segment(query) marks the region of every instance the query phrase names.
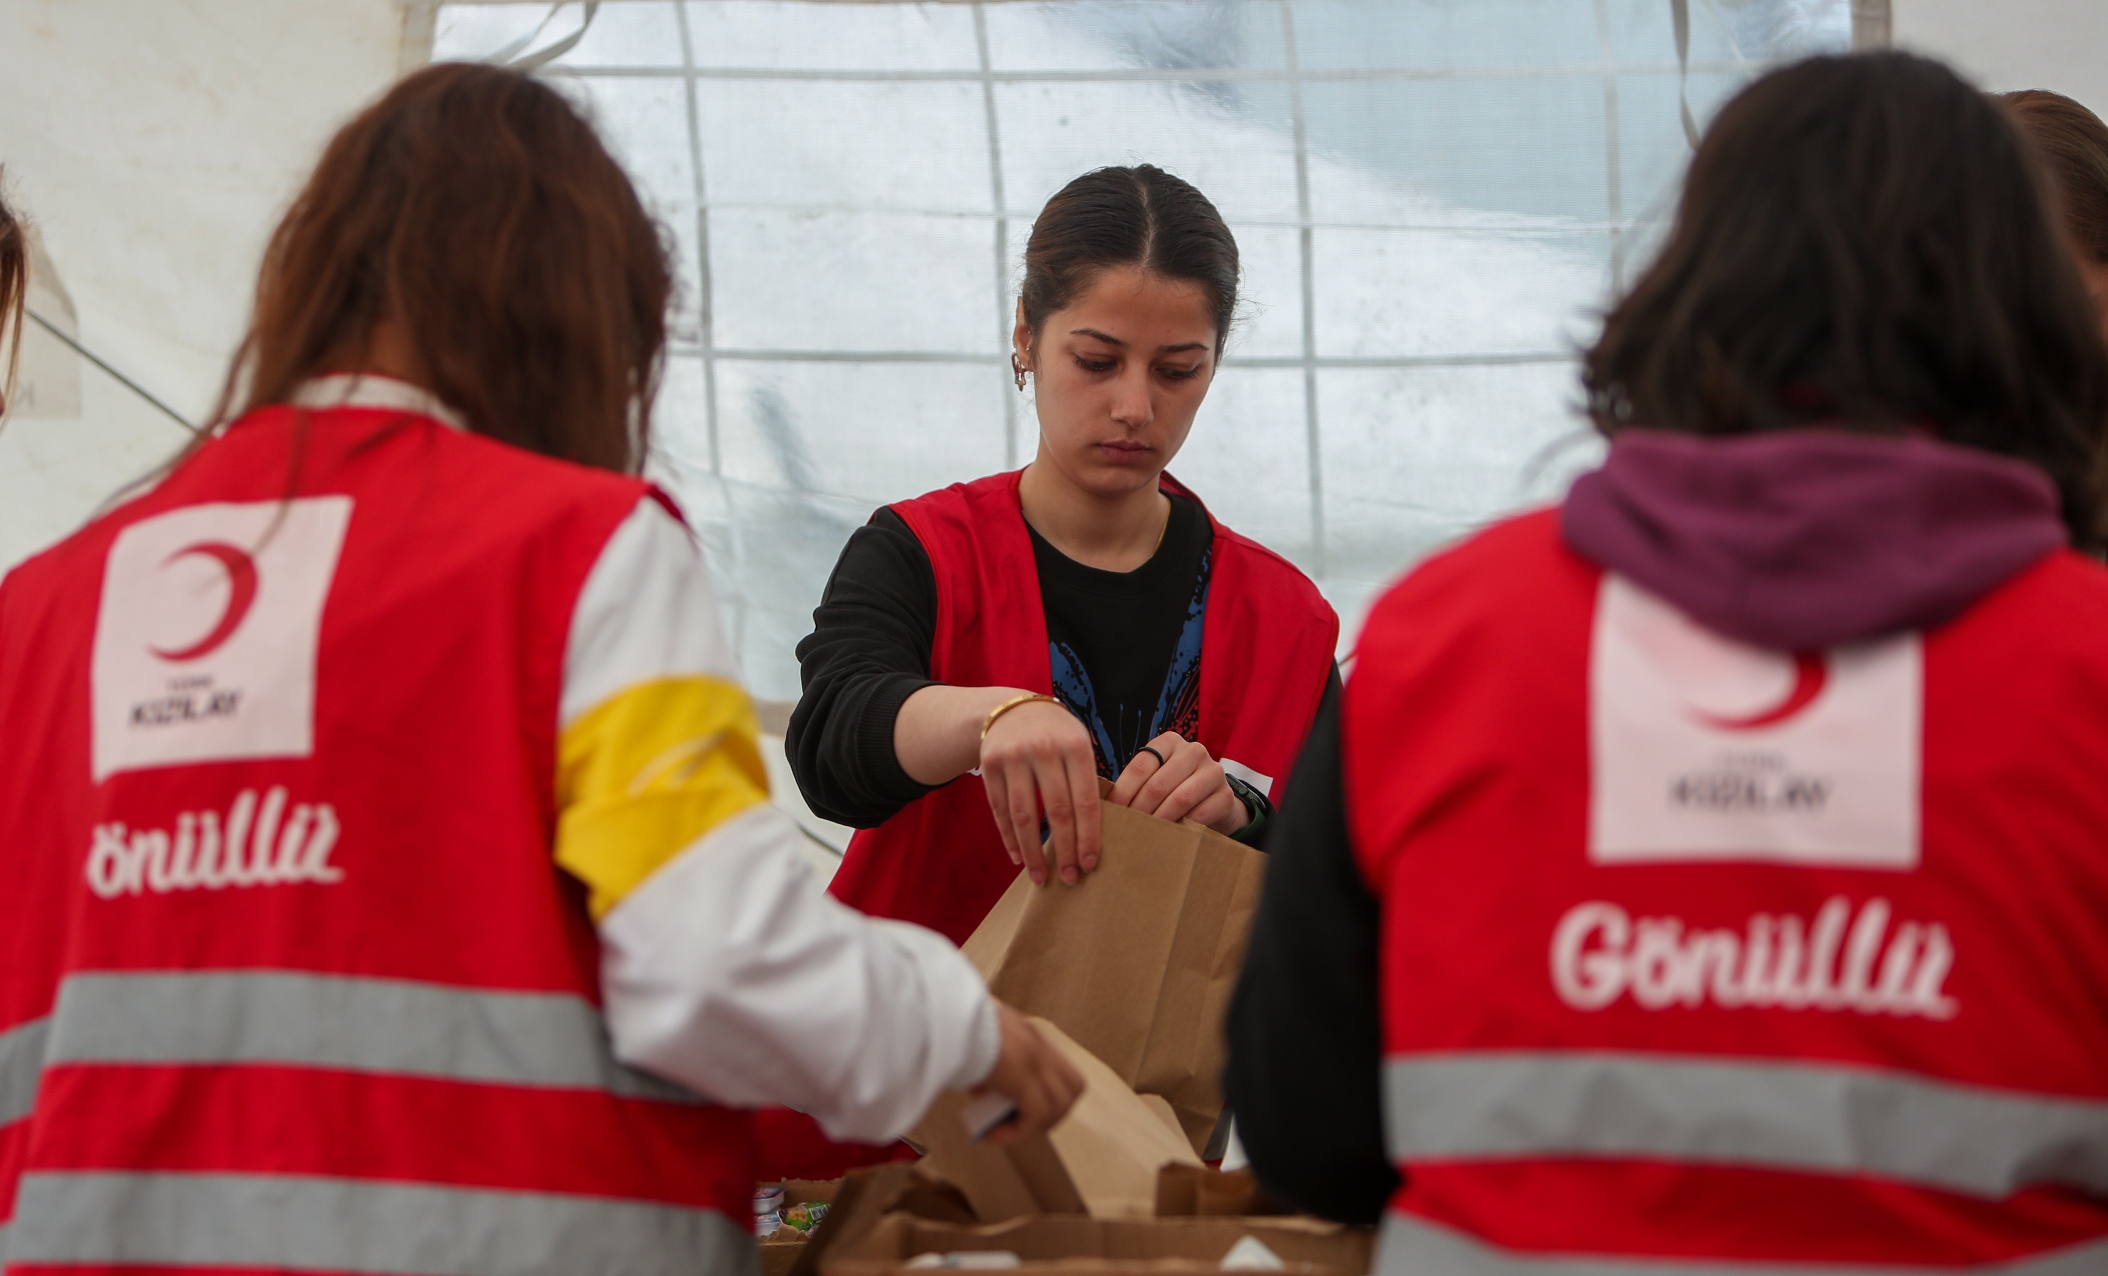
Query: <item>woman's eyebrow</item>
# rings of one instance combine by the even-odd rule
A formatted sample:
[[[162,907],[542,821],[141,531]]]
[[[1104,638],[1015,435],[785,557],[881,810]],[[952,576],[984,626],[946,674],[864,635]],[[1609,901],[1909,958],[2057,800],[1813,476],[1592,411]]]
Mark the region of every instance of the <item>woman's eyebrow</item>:
[[[1095,329],[1085,328],[1071,329],[1071,335],[1081,335],[1090,337],[1124,349],[1129,344],[1125,341]],[[1160,346],[1157,353],[1162,354],[1206,349],[1208,344],[1201,342],[1190,342],[1181,344]]]

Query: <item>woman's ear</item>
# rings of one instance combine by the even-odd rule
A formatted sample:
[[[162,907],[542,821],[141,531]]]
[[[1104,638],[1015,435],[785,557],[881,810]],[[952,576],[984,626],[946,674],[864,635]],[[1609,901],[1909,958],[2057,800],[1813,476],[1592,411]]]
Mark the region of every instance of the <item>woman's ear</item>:
[[[1013,350],[1024,370],[1029,372],[1034,370],[1034,361],[1032,353],[1032,334],[1026,320],[1022,298],[1019,298],[1016,308],[1016,318],[1012,336]]]

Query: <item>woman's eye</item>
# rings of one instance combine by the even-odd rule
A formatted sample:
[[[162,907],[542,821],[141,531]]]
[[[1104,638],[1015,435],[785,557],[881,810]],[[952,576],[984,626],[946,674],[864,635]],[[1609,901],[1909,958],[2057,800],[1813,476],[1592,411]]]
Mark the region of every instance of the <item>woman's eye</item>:
[[[1101,373],[1109,371],[1114,367],[1114,362],[1110,360],[1094,360],[1078,357],[1076,361],[1080,367],[1089,372],[1096,373]]]
[[[1191,379],[1196,376],[1200,370],[1200,365],[1195,365],[1183,368],[1166,367],[1161,370],[1163,375],[1172,380],[1184,380]]]

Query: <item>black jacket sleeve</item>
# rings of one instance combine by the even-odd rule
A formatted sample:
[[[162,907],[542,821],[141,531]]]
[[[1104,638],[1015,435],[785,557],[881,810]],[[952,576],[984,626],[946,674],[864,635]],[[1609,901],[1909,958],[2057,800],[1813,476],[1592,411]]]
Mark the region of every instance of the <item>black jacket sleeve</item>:
[[[1380,906],[1364,882],[1350,842],[1344,809],[1339,724],[1339,682],[1334,677],[1267,833],[1269,856],[1262,897],[1227,1023],[1229,1054],[1225,1088],[1239,1136],[1261,1185],[1277,1200],[1306,1212],[1345,1222],[1375,1224],[1400,1180],[1385,1154],[1382,1129],[1379,976]]]
[[[900,765],[894,746],[894,723],[905,700],[934,681],[928,676],[937,607],[936,582],[928,553],[897,513],[882,508],[846,544],[814,615],[815,631],[797,646],[803,692],[786,729],[788,762],[809,807],[822,818],[861,828],[874,827],[932,789],[913,780]]]

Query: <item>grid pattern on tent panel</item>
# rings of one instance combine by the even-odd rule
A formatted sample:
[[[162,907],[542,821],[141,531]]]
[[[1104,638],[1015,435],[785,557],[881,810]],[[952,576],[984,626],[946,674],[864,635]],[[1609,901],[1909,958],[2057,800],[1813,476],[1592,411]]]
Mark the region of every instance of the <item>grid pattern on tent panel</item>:
[[[1688,150],[1681,105],[1699,121],[1763,66],[1788,55],[1850,46],[1850,0],[1691,0],[1687,55],[1679,60],[1670,0],[1057,0],[1051,3],[801,3],[796,0],[609,0],[547,73],[587,104],[677,242],[683,293],[659,420],[661,475],[681,494],[725,584],[735,639],[761,696],[796,698],[795,646],[842,542],[875,505],[1029,460],[1037,441],[1031,398],[1011,388],[1008,357],[1020,255],[1038,206],[1068,178],[1102,164],[1154,162],[1191,180],[1213,198],[1238,236],[1247,269],[1243,313],[1190,445],[1173,468],[1224,518],[1309,570],[1352,620],[1380,583],[1438,544],[1510,509],[1552,497],[1597,452],[1576,415],[1575,349],[1660,231]],[[576,30],[579,5],[444,3],[436,7],[435,57],[481,57]]]

